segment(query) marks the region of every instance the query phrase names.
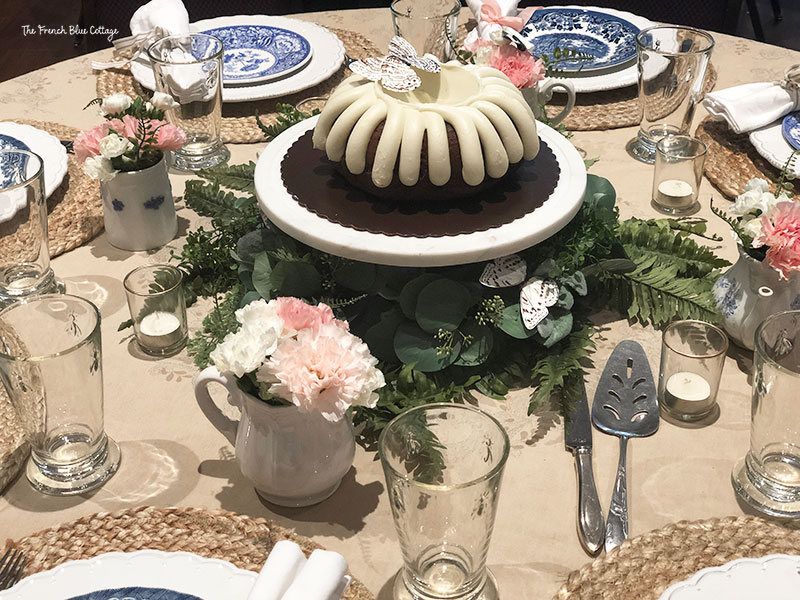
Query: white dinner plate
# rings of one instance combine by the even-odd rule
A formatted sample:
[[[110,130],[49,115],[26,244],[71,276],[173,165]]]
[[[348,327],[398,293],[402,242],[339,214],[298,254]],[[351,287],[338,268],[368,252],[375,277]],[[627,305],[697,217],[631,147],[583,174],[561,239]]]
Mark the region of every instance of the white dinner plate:
[[[638,74],[638,68],[635,60],[631,65],[617,71],[577,77],[556,77],[552,79],[570,81],[573,85],[577,93],[584,93],[612,90],[637,84]],[[572,5],[562,7],[606,13],[630,22],[641,30],[657,24],[645,18],[629,12],[593,6],[584,7]],[[561,93],[560,90],[553,90],[557,93]]]
[[[57,138],[46,132],[27,125],[10,122],[0,122],[0,134],[20,141],[32,151],[41,157],[44,162],[45,190],[46,197],[50,196],[62,182],[68,170],[68,162],[66,149]]]
[[[91,559],[66,562],[50,570],[35,574],[24,579],[11,589],[0,592],[0,600],[70,600],[77,597],[83,600],[110,600],[114,598],[136,598],[128,588],[154,588],[160,591],[162,600],[246,600],[258,574],[241,569],[226,561],[205,558],[190,553],[143,550],[131,553],[114,553],[104,554]],[[95,593],[108,590],[107,594]]]
[[[256,85],[223,86],[223,102],[240,102],[281,97],[312,87],[326,80],[335,74],[344,61],[345,53],[344,46],[337,36],[325,28],[310,22],[282,17],[258,15],[240,15],[203,20],[190,25],[192,31],[203,31],[216,28],[240,25],[263,25],[277,27],[294,31],[308,40],[312,49],[311,59],[302,69],[294,72],[285,77]],[[149,62],[137,61],[131,62],[131,72],[135,80],[149,90],[155,90],[155,78]]]
[[[495,228],[466,234],[437,237],[402,237],[357,230],[334,223],[310,211],[296,201],[284,186],[281,173],[281,163],[288,149],[305,133],[314,127],[318,117],[311,117],[287,129],[268,145],[259,158],[255,173],[255,186],[260,206],[272,223],[292,237],[315,248],[344,258],[393,266],[435,267],[484,261],[508,255],[547,239],[568,224],[581,207],[587,180],[585,165],[578,151],[565,137],[550,127],[537,122],[537,129],[540,139],[546,142],[555,155],[560,169],[557,186],[547,200],[533,211],[511,222]]]
[[[687,580],[671,586],[660,596],[660,600],[795,600],[800,599],[800,557],[787,555],[770,555],[762,558],[745,558],[732,561],[722,566],[703,569]]]
[[[782,169],[794,150],[784,137],[782,131],[782,118],[772,124],[753,131],[749,135],[749,139],[759,154],[765,158],[768,162],[778,169]],[[791,170],[796,177],[800,177],[800,160],[796,160],[794,166]]]

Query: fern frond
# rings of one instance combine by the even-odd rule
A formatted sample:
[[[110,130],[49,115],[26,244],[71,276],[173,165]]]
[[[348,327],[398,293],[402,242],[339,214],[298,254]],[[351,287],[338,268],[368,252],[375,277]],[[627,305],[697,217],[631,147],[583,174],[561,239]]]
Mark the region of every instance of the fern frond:
[[[723,211],[713,205],[713,199],[710,204],[711,212],[727,223],[738,237],[742,246],[749,249],[752,245],[753,237],[746,233],[737,219],[729,216]]]
[[[255,163],[251,161],[247,164],[231,165],[226,164],[198,171],[197,175],[206,180],[224,187],[234,190],[246,192],[250,194],[255,194],[254,177]]]
[[[281,133],[290,127],[310,117],[320,113],[319,109],[314,109],[310,114],[297,110],[293,105],[282,103],[276,104],[277,114],[277,120],[275,124],[271,125],[266,125],[262,123],[258,112],[256,111],[254,115],[259,128],[265,136],[267,141],[271,142]]]

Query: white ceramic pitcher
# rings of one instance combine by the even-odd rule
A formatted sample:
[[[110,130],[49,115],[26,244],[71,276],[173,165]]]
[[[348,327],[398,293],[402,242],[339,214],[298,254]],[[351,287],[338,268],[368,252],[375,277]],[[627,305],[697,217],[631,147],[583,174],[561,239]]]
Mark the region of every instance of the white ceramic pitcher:
[[[352,465],[355,452],[355,439],[352,424],[347,416],[337,422],[329,422],[319,413],[303,413],[295,406],[274,406],[239,389],[232,374],[222,374],[213,365],[201,372],[194,381],[195,395],[199,406],[210,421],[235,447],[236,458],[242,473],[251,481],[262,498],[277,505],[293,507],[308,506],[321,502],[333,494]],[[214,402],[208,391],[209,383],[220,383],[228,392],[228,402],[242,410],[239,421],[228,419]]]
[[[555,79],[544,79],[535,86],[528,88],[522,88],[521,92],[533,111],[536,118],[541,120],[543,116],[541,107],[551,100],[553,95],[554,91],[559,90],[567,95],[567,99],[566,104],[560,113],[554,117],[549,119],[550,125],[554,127],[563,121],[575,105],[576,93],[572,83],[568,81]]]

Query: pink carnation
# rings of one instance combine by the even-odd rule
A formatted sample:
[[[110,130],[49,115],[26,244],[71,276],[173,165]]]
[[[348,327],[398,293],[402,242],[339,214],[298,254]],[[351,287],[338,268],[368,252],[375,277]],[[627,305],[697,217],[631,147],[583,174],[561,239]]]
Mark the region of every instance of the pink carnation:
[[[183,147],[186,141],[186,135],[182,130],[172,125],[163,125],[157,132],[155,146],[163,151],[173,150],[178,150]]]
[[[334,323],[327,323],[317,327],[300,329],[296,338],[285,338],[281,340],[276,350],[258,370],[257,379],[262,382],[271,384],[270,391],[295,405],[303,412],[319,412],[329,421],[339,421],[351,405],[374,406],[377,400],[376,389],[385,385],[383,375],[376,367],[377,361],[370,353],[365,343]]]
[[[791,271],[800,270],[800,204],[790,201],[778,203],[770,213],[761,216],[762,236],[756,241],[769,247],[766,254],[766,260],[770,266],[776,270],[782,279],[788,279]]]
[[[79,133],[74,141],[74,152],[79,163],[83,163],[88,158],[99,155],[99,142],[108,135],[109,130],[113,129],[118,132],[123,123],[118,119],[113,119],[100,124],[87,131],[83,131]]]
[[[284,321],[285,328],[290,330],[299,331],[307,328],[318,327],[322,325],[331,323],[346,330],[350,327],[347,322],[335,319],[331,308],[323,303],[313,306],[297,298],[291,297],[282,297],[275,300],[275,307],[277,315]]]
[[[546,70],[542,60],[534,57],[528,52],[521,51],[511,45],[503,45],[496,48],[489,57],[489,66],[499,70],[505,74],[518,89],[532,87],[544,78]]]

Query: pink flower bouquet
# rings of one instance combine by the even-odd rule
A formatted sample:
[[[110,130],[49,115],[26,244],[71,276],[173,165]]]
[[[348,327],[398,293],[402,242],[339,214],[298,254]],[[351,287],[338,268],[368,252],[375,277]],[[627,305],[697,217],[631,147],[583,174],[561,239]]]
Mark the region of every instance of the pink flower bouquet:
[[[326,419],[333,422],[341,420],[350,406],[374,406],[378,397],[375,390],[385,385],[384,378],[366,344],[350,332],[347,322],[336,319],[330,307],[322,303],[312,306],[296,298],[281,297],[268,302],[262,299],[252,302],[235,313],[240,325],[239,330],[228,334],[210,354],[211,360],[220,371],[231,373],[240,379],[251,379],[263,400],[295,405],[303,412],[319,412]]]
[[[179,128],[164,122],[164,109],[171,108],[171,98],[164,94],[156,93],[150,102],[139,97],[133,100],[125,94],[114,94],[101,100],[97,99],[90,104],[100,103],[102,113],[107,121],[79,134],[74,141],[74,149],[77,160],[84,164],[84,172],[94,178],[104,181],[110,180],[119,172],[137,171],[153,166],[161,160],[164,151],[181,149],[186,139],[185,134]]]
[[[490,66],[504,73],[518,89],[534,87],[545,77],[546,67],[541,59],[535,57],[526,51],[522,51],[510,44],[496,44],[491,41],[481,38],[477,38],[464,43],[464,50],[472,54],[475,64]]]

